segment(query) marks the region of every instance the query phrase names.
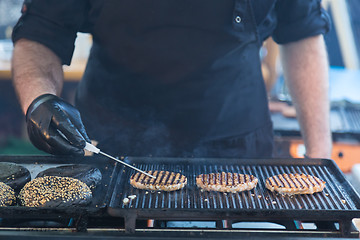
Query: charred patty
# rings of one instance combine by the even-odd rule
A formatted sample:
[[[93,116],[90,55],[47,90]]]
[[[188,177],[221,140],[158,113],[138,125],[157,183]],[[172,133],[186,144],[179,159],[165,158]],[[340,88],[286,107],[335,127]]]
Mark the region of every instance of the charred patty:
[[[199,188],[209,191],[230,192],[234,193],[252,189],[256,187],[258,179],[252,175],[235,173],[227,172],[223,172],[219,173],[201,174],[196,177],[196,183]]]
[[[274,191],[278,192],[282,194],[292,195],[297,194],[312,194],[316,192],[321,192],[325,187],[325,182],[322,180],[314,176],[296,173],[294,174],[291,173],[289,174],[281,174],[270,177],[266,180],[266,188],[270,190],[270,191]]]
[[[182,175],[183,174],[173,172],[165,171],[159,171],[155,170],[157,171],[150,171],[146,172],[156,177],[156,179],[152,178],[141,173],[136,173],[131,176],[130,180],[130,184],[134,187],[140,189],[152,190],[171,191],[175,191],[181,189],[187,184],[187,180],[186,176]]]

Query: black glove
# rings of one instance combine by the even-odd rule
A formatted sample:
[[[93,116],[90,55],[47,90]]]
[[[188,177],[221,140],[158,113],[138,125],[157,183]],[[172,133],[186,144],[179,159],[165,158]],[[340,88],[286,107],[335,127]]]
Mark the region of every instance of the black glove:
[[[34,146],[48,153],[58,155],[84,155],[84,151],[85,143],[91,141],[87,135],[78,110],[74,107],[57,96],[50,94],[45,94],[36,98],[30,105],[27,111],[26,116],[27,128],[29,137]]]

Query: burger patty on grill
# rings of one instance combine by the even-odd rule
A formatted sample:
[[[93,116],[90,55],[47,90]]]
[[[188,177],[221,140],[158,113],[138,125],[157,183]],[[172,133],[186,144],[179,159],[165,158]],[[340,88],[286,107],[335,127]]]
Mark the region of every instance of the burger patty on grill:
[[[223,172],[219,173],[201,174],[196,177],[196,185],[200,188],[209,191],[230,192],[234,193],[252,189],[256,187],[258,179],[252,175],[235,173],[227,172]]]
[[[316,192],[321,192],[325,187],[325,182],[318,178],[310,175],[300,174],[299,173],[293,174],[292,173],[288,174],[284,173],[286,174],[281,174],[270,177],[266,180],[266,188],[270,190],[270,191],[274,191],[278,192],[282,194],[292,195],[297,194],[312,194]]]
[[[137,172],[137,173],[132,175],[130,179],[130,184],[134,187],[139,189],[154,190],[170,191],[174,191],[184,188],[187,183],[187,177],[179,173],[172,172],[166,171],[155,171],[147,171],[147,173],[156,177],[156,179],[149,177],[142,173]]]

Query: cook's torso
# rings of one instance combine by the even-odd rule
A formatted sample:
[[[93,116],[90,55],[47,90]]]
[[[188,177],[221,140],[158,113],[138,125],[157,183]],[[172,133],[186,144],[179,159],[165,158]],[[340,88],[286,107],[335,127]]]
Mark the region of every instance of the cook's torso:
[[[105,2],[93,31],[94,43],[83,80],[80,84],[77,95],[77,104],[81,111],[90,136],[100,140],[107,135],[122,133],[124,139],[133,137],[142,138],[153,136],[176,139],[184,145],[242,135],[268,125],[270,121],[264,84],[261,73],[259,54],[260,43],[252,10],[249,0],[232,1],[228,0],[158,0],[154,1],[142,0],[110,0]]]

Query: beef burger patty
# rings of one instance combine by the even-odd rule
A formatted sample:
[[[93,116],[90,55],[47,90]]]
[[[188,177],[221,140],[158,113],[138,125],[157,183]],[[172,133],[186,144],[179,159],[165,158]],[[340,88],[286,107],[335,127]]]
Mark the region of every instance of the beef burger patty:
[[[227,172],[222,172],[220,173],[201,174],[196,177],[196,183],[199,188],[209,191],[230,192],[234,193],[243,191],[250,190],[256,187],[258,179],[252,175],[235,173]]]
[[[174,191],[184,188],[187,183],[187,177],[179,173],[172,172],[166,171],[160,171],[154,170],[156,171],[147,171],[147,173],[156,177],[156,179],[150,177],[138,172],[132,175],[130,179],[130,184],[134,187],[140,189],[153,190],[170,191]]]
[[[297,173],[293,174],[292,173],[288,174],[284,173],[270,177],[266,181],[266,188],[274,192],[274,191],[278,192],[282,194],[290,195],[299,194],[312,194],[316,192],[321,192],[325,187],[325,181],[322,180],[314,176],[302,174]]]

